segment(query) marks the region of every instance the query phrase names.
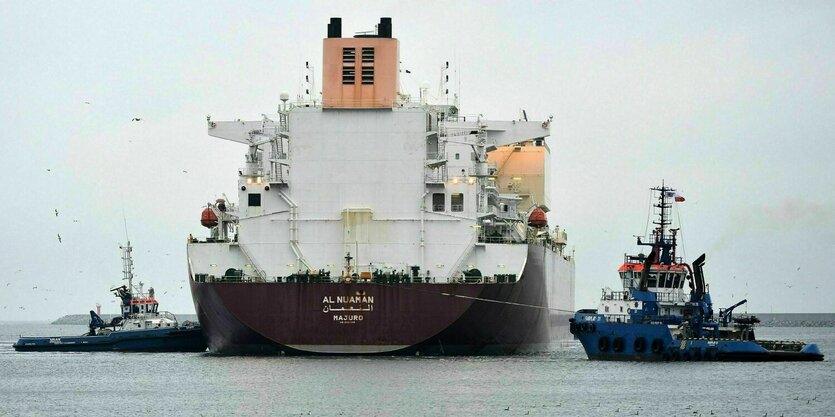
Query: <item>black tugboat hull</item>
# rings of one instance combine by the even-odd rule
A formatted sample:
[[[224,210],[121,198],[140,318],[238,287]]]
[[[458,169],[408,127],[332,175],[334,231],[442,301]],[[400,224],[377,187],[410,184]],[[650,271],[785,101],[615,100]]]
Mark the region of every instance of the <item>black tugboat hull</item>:
[[[123,331],[114,332],[104,336],[71,336],[49,337],[22,337],[13,346],[16,351],[43,352],[57,351],[64,352],[118,351],[125,352],[204,352],[207,347],[200,327],[190,327],[186,328],[158,329]]]

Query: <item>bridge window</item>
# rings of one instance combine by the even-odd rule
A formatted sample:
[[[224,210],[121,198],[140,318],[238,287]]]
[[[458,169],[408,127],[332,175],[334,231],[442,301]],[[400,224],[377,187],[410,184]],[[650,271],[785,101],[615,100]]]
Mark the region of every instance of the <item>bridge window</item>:
[[[432,211],[437,212],[445,212],[445,193],[432,193]]]
[[[261,194],[259,193],[252,193],[248,195],[248,206],[253,207],[261,206]]]
[[[464,201],[462,193],[452,193],[451,196],[451,212],[462,212],[464,209]]]

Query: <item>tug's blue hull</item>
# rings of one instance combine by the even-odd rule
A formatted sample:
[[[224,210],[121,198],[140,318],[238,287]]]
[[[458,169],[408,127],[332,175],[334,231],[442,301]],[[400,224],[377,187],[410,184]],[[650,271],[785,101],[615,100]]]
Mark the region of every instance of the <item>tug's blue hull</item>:
[[[605,315],[580,311],[575,314],[570,326],[571,331],[582,344],[589,359],[599,360],[650,361],[816,361],[824,360],[816,344],[805,344],[798,342],[780,342],[706,338],[690,339],[673,339],[671,332],[666,324],[619,323],[606,321]]]
[[[203,338],[201,327],[193,327],[159,328],[143,330],[116,331],[106,335],[80,336],[40,337],[21,337],[13,346],[16,351],[114,351],[137,352],[204,352],[207,346]]]

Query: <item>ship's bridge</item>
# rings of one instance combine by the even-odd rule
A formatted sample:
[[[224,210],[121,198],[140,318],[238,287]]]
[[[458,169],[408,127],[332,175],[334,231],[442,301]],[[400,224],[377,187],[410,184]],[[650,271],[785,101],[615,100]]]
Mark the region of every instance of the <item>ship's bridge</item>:
[[[651,264],[649,270],[647,287],[650,289],[681,289],[687,279],[687,275],[688,271],[685,264]],[[624,289],[633,288],[637,288],[644,270],[644,266],[641,262],[626,261],[618,270]]]

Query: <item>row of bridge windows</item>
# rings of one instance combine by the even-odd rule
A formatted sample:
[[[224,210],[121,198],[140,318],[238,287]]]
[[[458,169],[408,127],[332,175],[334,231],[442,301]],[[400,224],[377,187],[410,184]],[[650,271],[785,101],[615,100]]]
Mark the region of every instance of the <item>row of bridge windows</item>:
[[[445,193],[432,193],[432,212],[446,212],[446,197]],[[452,193],[450,196],[450,211],[455,212],[460,212],[464,211],[464,197],[462,193]]]

